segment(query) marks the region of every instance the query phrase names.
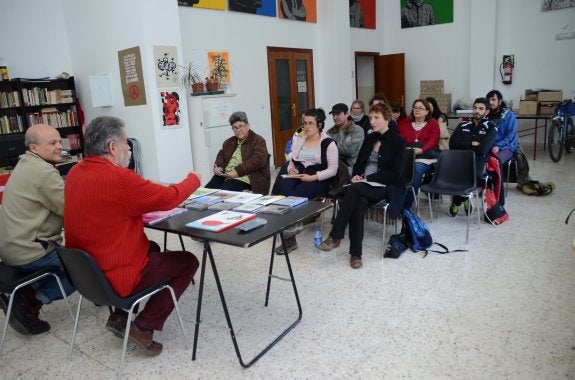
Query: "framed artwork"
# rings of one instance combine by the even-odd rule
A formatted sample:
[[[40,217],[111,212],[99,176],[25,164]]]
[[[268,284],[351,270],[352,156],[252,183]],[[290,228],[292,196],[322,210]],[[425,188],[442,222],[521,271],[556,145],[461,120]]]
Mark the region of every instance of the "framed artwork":
[[[179,103],[180,99],[179,95],[177,91],[161,91],[160,95],[162,107],[162,126],[169,128],[180,127],[180,118],[181,116]]]
[[[266,16],[275,17],[276,15],[276,0],[228,0],[228,10],[233,11],[248,13]]]
[[[376,29],[376,7],[375,0],[349,0],[350,7],[349,11],[350,15],[350,27],[372,29]]]
[[[186,6],[198,8],[204,8],[220,10],[225,10],[226,4],[226,0],[178,0],[178,5],[182,6]]]
[[[575,7],[575,0],[543,0],[542,3],[541,12],[546,11]]]
[[[408,28],[432,25],[453,22],[453,0],[400,0],[401,10],[401,28]]]
[[[180,87],[179,77],[177,70],[177,47],[173,46],[153,46],[154,56],[154,61],[156,76],[155,74],[157,87]]]
[[[316,0],[278,0],[278,16],[281,18],[295,20],[300,21],[304,21],[316,23],[317,21],[317,13]]]

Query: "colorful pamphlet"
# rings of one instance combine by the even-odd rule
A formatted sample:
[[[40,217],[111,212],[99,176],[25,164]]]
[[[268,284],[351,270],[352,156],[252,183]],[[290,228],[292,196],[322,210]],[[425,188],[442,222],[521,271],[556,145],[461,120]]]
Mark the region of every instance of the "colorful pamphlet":
[[[224,210],[205,217],[188,223],[185,225],[188,227],[200,229],[209,231],[220,232],[240,224],[256,217],[256,215],[251,213],[243,213],[230,210]]]
[[[239,194],[226,200],[227,202],[238,203],[247,203],[255,201],[257,199],[262,197],[264,195],[253,193],[243,192]]]
[[[214,189],[199,187],[201,188],[197,188],[187,199],[194,199],[207,195],[217,192],[220,189]]]
[[[267,195],[259,198],[252,202],[264,205],[268,205],[281,199],[285,198],[285,196],[281,195]]]
[[[226,210],[231,209],[239,205],[237,204],[239,203],[234,203],[226,201],[221,202],[215,203],[213,204],[208,206],[208,210]]]
[[[244,193],[237,191],[219,190],[216,192],[211,194],[212,196],[216,196],[220,198],[225,201],[229,200],[231,198],[239,195]]]
[[[254,203],[246,203],[244,204],[236,205],[236,206],[233,211],[246,212],[255,212],[265,206],[260,204]]]
[[[296,207],[300,205],[308,202],[308,198],[306,197],[289,196],[287,197],[279,200],[273,203],[273,204],[282,205],[286,205],[292,207]]]
[[[150,212],[143,215],[143,220],[145,224],[154,224],[166,219],[170,217],[187,211],[187,209],[185,208],[176,207],[176,208],[170,210],[158,211]]]

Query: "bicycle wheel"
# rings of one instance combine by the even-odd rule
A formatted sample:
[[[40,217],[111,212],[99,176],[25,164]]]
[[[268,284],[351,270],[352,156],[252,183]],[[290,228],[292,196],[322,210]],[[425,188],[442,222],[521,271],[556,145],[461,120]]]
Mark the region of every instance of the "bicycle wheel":
[[[561,138],[562,124],[559,120],[554,120],[551,125],[550,129],[548,133],[548,151],[551,158],[553,162],[558,162],[562,155],[564,146]]]
[[[573,152],[575,149],[575,128],[573,123],[573,119],[571,117],[567,117],[567,128],[565,142],[565,150],[568,154],[569,153]]]

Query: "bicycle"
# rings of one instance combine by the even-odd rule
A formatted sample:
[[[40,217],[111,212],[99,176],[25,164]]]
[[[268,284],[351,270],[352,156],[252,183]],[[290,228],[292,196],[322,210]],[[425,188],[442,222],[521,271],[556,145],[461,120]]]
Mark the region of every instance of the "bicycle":
[[[558,104],[554,114],[551,119],[552,121],[551,127],[548,133],[548,149],[550,157],[553,162],[558,162],[561,158],[564,150],[568,153],[575,151],[575,129],[572,116],[575,115],[575,106],[570,98]]]

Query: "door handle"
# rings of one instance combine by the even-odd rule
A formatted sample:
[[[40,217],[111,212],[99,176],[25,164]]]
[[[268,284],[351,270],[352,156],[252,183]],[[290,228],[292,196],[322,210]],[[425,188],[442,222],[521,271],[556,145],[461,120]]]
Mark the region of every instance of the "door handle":
[[[296,117],[296,107],[295,103],[292,103],[291,109],[292,111],[292,116],[295,117]]]

